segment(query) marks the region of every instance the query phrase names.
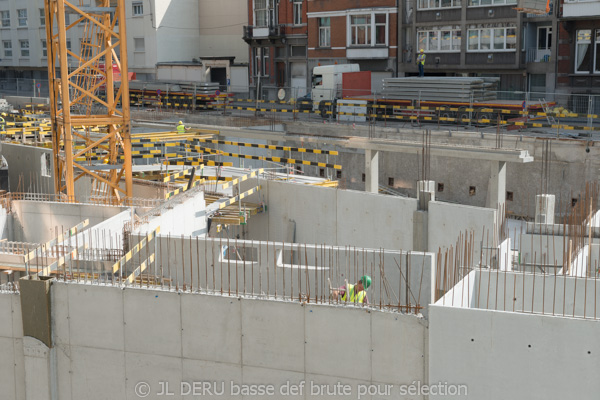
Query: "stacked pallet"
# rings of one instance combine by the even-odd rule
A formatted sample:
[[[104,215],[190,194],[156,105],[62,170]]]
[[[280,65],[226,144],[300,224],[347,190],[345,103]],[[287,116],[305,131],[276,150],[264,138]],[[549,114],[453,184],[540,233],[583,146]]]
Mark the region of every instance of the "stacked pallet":
[[[495,100],[497,97],[497,91],[499,78],[477,77],[405,77],[403,78],[389,78],[383,79],[383,89],[382,94],[384,99],[397,100],[422,100],[446,102],[475,102]]]

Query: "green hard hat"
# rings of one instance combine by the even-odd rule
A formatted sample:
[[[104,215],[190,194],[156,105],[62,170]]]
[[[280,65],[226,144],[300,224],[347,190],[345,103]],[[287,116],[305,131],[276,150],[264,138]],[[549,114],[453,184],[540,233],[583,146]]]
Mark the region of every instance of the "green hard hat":
[[[360,280],[363,284],[366,290],[367,289],[370,287],[371,283],[371,277],[367,275],[365,275],[361,277]]]

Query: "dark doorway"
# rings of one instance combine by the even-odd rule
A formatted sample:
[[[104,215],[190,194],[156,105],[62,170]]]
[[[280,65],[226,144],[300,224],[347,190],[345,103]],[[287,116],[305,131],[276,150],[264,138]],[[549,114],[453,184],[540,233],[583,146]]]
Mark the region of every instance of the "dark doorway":
[[[227,83],[227,77],[226,68],[216,68],[212,67],[210,72],[211,78],[211,82],[218,82],[220,86],[226,87]]]

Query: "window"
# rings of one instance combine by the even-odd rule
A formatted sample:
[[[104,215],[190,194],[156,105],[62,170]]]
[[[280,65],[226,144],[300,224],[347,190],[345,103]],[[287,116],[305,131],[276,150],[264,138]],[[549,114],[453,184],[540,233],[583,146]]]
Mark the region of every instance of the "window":
[[[472,52],[479,51],[516,51],[516,28],[512,27],[495,27],[491,28],[485,27],[486,28],[468,29],[468,51]]]
[[[444,183],[438,183],[437,186],[437,191],[439,192],[443,192],[444,190]]]
[[[513,201],[514,195],[512,191],[507,191],[506,194],[506,200],[509,201]]]
[[[40,24],[41,26],[45,26],[46,21],[45,18],[45,10],[44,8],[40,8],[39,11],[40,20]]]
[[[350,26],[351,32],[351,45],[371,45],[371,15],[351,15],[350,18],[351,22]]]
[[[319,18],[319,47],[331,47],[331,38],[330,40],[331,32],[330,20],[329,16],[324,18]]]
[[[262,69],[261,71],[263,76],[268,76],[270,71],[269,64],[269,53],[270,49],[267,47],[263,47],[262,50]]]
[[[293,24],[298,25],[302,24],[302,1],[304,0],[294,0],[293,3]]]
[[[42,47],[42,57],[47,57],[47,41],[46,39],[42,39],[41,41]]]
[[[260,74],[262,76],[268,76],[270,71],[269,62],[270,55],[269,53],[270,49],[267,47],[259,48],[257,47],[252,49],[253,53],[253,57],[252,64],[253,74],[256,76]]]
[[[552,28],[550,27],[539,27],[538,30],[538,49],[541,50],[547,50],[551,49],[552,37]]]
[[[144,52],[145,50],[145,38],[134,38],[134,51],[137,52]]]
[[[17,9],[18,21],[18,26],[23,27],[23,26],[27,26],[27,9],[19,9],[18,11]]]
[[[10,11],[6,10],[0,12],[1,24],[2,27],[10,27]]]
[[[364,46],[387,45],[388,41],[387,27],[388,23],[388,19],[387,14],[381,14],[371,13],[373,14],[355,15],[349,15],[350,33],[348,40],[350,45],[359,46]]]
[[[293,46],[295,45],[291,46],[291,57],[306,57],[306,47],[304,46]]]
[[[448,26],[444,27],[435,27],[427,31],[417,31],[417,49],[424,49],[425,51],[438,52],[459,52],[461,47],[461,31],[459,26]]]
[[[132,15],[135,16],[142,16],[143,14],[143,2],[133,2],[132,5]]]
[[[576,44],[575,67],[575,73],[589,73],[590,69],[590,61],[592,56],[591,41],[591,34],[592,32],[589,28],[584,30],[577,30],[576,35]]]
[[[20,40],[20,44],[21,54],[22,57],[29,57],[30,53],[29,48],[29,40]]]
[[[461,0],[418,0],[418,9],[421,10],[426,9],[449,8],[461,8]]]
[[[4,57],[12,57],[12,43],[9,39],[8,41],[3,41]]]
[[[71,46],[71,39],[66,39],[66,46],[67,50],[71,51],[72,47]]]
[[[517,4],[517,0],[469,0],[468,6],[472,7],[479,6],[503,5],[512,5]]]
[[[264,27],[273,26],[277,25],[277,5],[276,0],[254,0],[254,9],[255,27]]]
[[[388,177],[388,186],[389,186],[393,187],[394,185],[394,178],[392,177]]]

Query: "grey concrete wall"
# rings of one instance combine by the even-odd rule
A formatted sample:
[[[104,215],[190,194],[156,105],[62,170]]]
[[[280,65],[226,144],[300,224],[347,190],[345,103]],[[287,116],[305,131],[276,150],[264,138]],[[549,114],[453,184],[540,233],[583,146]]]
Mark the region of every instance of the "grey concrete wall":
[[[469,393],[465,396],[455,396],[451,398],[499,400],[512,399],[518,400],[571,398],[576,399],[595,399],[600,389],[600,383],[596,377],[599,366],[600,345],[597,339],[600,329],[598,321],[582,320],[547,316],[436,306],[430,308],[429,345],[429,381],[432,386],[440,382],[454,385],[465,384]],[[445,396],[430,396],[431,399],[449,397]]]
[[[52,149],[15,144],[5,143],[0,144],[0,153],[5,157],[8,164],[10,191],[16,192],[45,193],[54,193],[54,170],[52,156]],[[42,163],[41,158],[43,154],[49,154],[51,162],[49,166],[50,170],[50,177],[44,177],[41,174],[41,169]]]
[[[320,243],[342,246],[346,245],[376,248],[397,249],[413,249],[413,212],[418,208],[416,199],[380,195],[362,192],[319,187],[308,185],[260,180],[262,189],[260,194],[251,196],[248,201],[257,202],[263,199],[268,207],[268,212],[251,217],[247,229],[249,239],[284,241],[292,241],[302,243]],[[242,191],[256,186],[257,180],[243,182]]]
[[[177,394],[169,398],[180,399],[181,382],[214,381],[226,383],[223,398],[243,398],[231,395],[231,385],[254,384],[273,385],[279,398],[279,390],[289,382],[296,385],[305,380],[304,394],[293,398],[324,398],[306,395],[311,383],[324,385],[347,384],[354,398],[358,398],[359,385],[391,385],[390,398],[398,399],[407,398],[399,395],[399,384],[425,380],[427,368],[427,329],[421,318],[399,314],[275,301],[267,301],[196,294],[69,284],[55,282],[52,288],[53,324],[56,347],[56,392],[59,399],[115,399],[136,398],[136,386],[141,382],[148,383],[151,395],[147,398],[159,398],[160,382],[169,382],[170,390]],[[349,398],[349,396],[324,396],[328,398]]]
[[[55,229],[57,228],[59,233],[78,224],[86,219],[90,220],[89,226],[93,226],[106,220],[128,209],[123,207],[105,206],[82,204],[75,204],[35,201],[22,200],[12,202],[13,237],[11,240],[16,241],[38,243],[45,242],[55,237]]]
[[[435,304],[454,307],[484,309],[496,311],[517,312],[573,317],[582,317],[589,318],[600,317],[600,299],[597,295],[600,290],[600,281],[592,278],[585,279],[551,274],[546,275],[517,272],[504,272],[495,270],[475,269]]]
[[[8,293],[0,291],[0,378],[1,398],[9,400],[25,400],[25,371],[23,347],[23,327],[21,313],[21,303],[19,294],[12,293]]]
[[[49,104],[49,98],[45,97],[38,97],[16,96],[6,96],[5,98],[9,104],[16,108],[23,107],[28,104]]]
[[[489,236],[489,246],[492,246],[493,230],[496,219],[496,211],[492,209],[453,204],[436,201],[429,202],[428,229],[429,235],[428,242],[429,251],[437,253],[440,248],[443,252],[451,246],[455,247],[460,234],[464,235],[468,240],[468,235],[473,231],[474,243],[473,260],[477,263],[479,262],[481,250],[480,243],[483,237],[485,247]]]
[[[422,313],[427,317],[427,305],[433,301],[433,287],[435,255],[428,253],[342,247],[289,244],[278,242],[264,242],[191,237],[171,236],[160,234],[156,243],[151,242],[148,253],[143,249],[140,256],[134,257],[134,264],[129,263],[124,267],[128,274],[154,251],[157,255],[155,263],[145,273],[165,277],[164,284],[171,287],[198,289],[237,294],[254,294],[265,297],[292,298],[297,300],[301,294],[305,300],[309,295],[313,303],[317,297],[320,301],[330,302],[328,277],[335,288],[344,285],[346,280],[353,284],[363,275],[371,275],[372,285],[368,291],[369,302],[374,306],[385,305],[420,305]],[[231,257],[225,256],[228,246],[232,248]],[[246,256],[246,262],[234,255]]]
[[[136,233],[153,231],[159,226],[163,234],[184,235],[203,235],[207,233],[207,223],[205,207],[204,192],[199,192],[191,198],[184,199],[183,203],[174,205],[169,209],[164,209],[160,216],[153,217],[146,223],[141,224],[136,230]]]

